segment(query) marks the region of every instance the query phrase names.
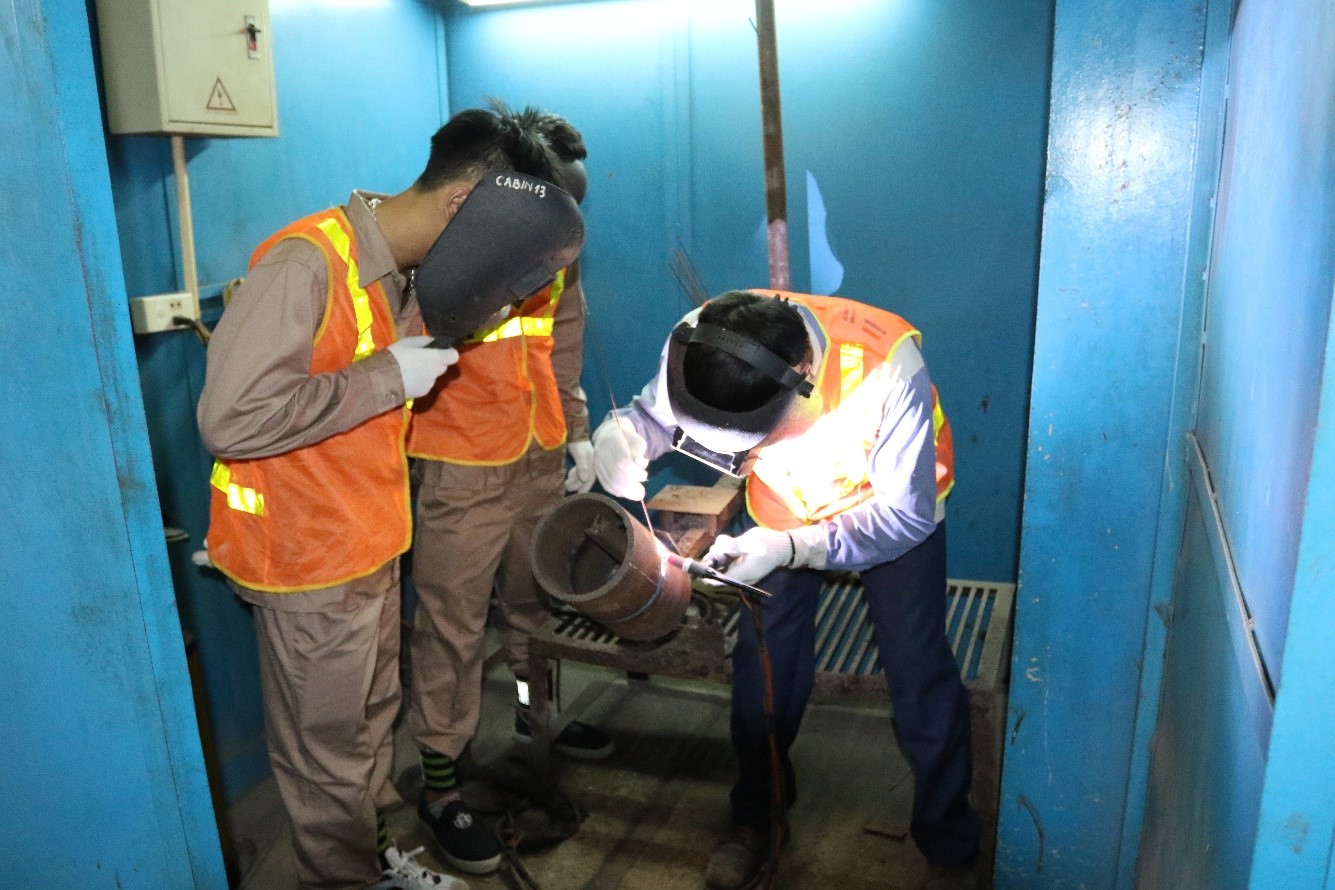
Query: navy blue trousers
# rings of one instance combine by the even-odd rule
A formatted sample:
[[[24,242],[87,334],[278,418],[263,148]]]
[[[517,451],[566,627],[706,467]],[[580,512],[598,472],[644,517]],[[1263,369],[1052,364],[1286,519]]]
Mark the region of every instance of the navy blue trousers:
[[[898,737],[916,777],[910,831],[921,852],[933,864],[952,865],[969,858],[977,848],[981,822],[967,800],[972,772],[968,699],[945,632],[946,594],[946,537],[943,523],[922,544],[897,559],[861,572],[873,633],[888,680]],[[796,799],[796,780],[788,753],[798,731],[814,683],[816,614],[823,575],[817,571],[780,569],[759,584],[774,595],[762,608],[764,633],[773,671],[777,744],[788,806]],[[752,618],[745,610],[739,618],[739,635],[734,654],[731,730],[741,774],[730,795],[735,823],[768,832],[771,786],[770,753],[763,706],[764,682]]]

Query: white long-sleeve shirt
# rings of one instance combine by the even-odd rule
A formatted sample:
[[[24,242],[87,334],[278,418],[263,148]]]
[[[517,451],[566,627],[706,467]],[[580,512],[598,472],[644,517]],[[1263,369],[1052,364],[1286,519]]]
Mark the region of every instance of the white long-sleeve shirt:
[[[826,535],[827,568],[857,571],[894,560],[925,540],[944,518],[944,500],[937,500],[936,467],[932,383],[919,348],[908,338],[896,350],[892,360],[873,369],[849,399],[883,398],[876,440],[867,459],[867,473],[874,497],[818,525]],[[645,440],[651,461],[670,450],[672,435],[677,424],[667,397],[665,345],[657,375],[625,406],[614,413],[629,420]],[[756,473],[765,474],[765,457],[772,452],[795,450],[810,457],[806,462],[818,472],[829,465],[828,431],[819,421],[802,435],[761,448]],[[823,330],[807,307],[794,303],[811,333],[818,357],[825,354],[826,344]],[[682,319],[693,322],[700,312],[697,308]]]

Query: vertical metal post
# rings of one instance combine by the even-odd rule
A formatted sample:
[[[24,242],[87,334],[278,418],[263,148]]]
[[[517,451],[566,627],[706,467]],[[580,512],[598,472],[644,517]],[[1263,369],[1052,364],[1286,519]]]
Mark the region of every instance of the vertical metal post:
[[[773,0],[756,0],[756,24],[758,47],[767,212],[767,243],[771,287],[783,290],[791,289],[787,223],[785,178],[776,32]]]

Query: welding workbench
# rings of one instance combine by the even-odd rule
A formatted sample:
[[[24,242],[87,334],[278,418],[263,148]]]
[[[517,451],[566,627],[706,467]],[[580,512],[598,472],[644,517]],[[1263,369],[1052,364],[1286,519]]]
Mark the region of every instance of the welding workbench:
[[[529,675],[532,685],[533,733],[532,756],[537,769],[549,770],[551,740],[603,690],[592,686],[552,721],[547,714],[549,662],[565,659],[624,671],[633,678],[661,677],[729,683],[738,617],[748,620],[736,596],[696,580],[693,602],[682,625],[664,640],[646,644],[623,640],[573,610],[562,609],[534,634],[529,643]],[[1015,589],[1014,583],[948,580],[947,631],[970,701],[974,767],[973,800],[984,821],[983,854],[990,863],[995,836]],[[815,700],[854,696],[887,698],[887,688],[857,575],[831,572],[821,590],[817,618]],[[658,535],[671,539],[682,556],[699,557],[741,508],[742,492],[731,479],[713,487],[668,486],[648,503]]]

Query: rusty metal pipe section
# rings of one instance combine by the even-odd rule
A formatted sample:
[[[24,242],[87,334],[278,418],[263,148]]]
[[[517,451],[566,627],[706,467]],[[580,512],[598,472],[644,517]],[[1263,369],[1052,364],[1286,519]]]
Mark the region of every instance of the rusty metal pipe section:
[[[534,576],[548,593],[624,639],[646,642],[656,640],[674,631],[680,625],[691,600],[691,580],[679,566],[671,565],[651,532],[618,503],[603,495],[588,493],[567,498],[540,522],[535,532],[532,551]]]

